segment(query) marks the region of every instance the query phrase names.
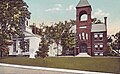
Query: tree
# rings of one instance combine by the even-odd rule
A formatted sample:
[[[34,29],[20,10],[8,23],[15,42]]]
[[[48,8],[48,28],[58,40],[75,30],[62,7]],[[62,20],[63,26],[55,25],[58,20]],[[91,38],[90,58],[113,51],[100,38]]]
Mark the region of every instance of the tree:
[[[0,41],[1,43],[6,45],[6,39],[10,39],[9,40],[14,37],[18,37],[18,36],[22,37],[23,41],[24,39],[23,31],[25,28],[25,21],[28,19],[30,19],[30,14],[31,14],[28,10],[28,5],[22,0],[0,0],[0,28],[1,26],[0,30],[2,37],[3,35],[3,39],[4,40]],[[3,46],[0,46],[1,49]]]
[[[0,45],[0,55],[1,57],[4,56],[4,55],[7,49],[8,52],[8,49],[6,45],[5,46],[5,41],[4,37],[0,32],[0,42],[1,40]],[[7,53],[6,52],[6,54],[7,54]]]
[[[61,44],[63,48],[62,53],[62,55],[70,55],[74,53],[74,50],[76,46],[76,39],[75,41],[76,37],[75,39],[75,33],[72,32],[72,30],[69,30],[75,25],[75,21],[72,21],[72,20],[66,24],[67,26],[64,31],[62,35]]]
[[[41,40],[42,40],[39,45],[39,49],[38,50],[40,51],[36,51],[38,57],[39,56],[43,58],[47,57],[48,55],[49,48],[47,47],[49,46],[48,43],[48,42],[45,38],[45,36],[42,36]]]
[[[44,36],[44,37],[48,42],[48,44],[50,44],[54,42],[57,44],[57,55],[60,55],[58,54],[59,52],[58,46],[61,45],[62,45],[63,48],[67,46],[69,46],[69,49],[74,49],[72,48],[76,45],[74,45],[75,41],[74,42],[75,38],[72,38],[76,35],[71,32],[73,31],[68,31],[72,28],[71,27],[75,25],[75,21],[73,20],[69,20],[71,21],[65,24],[61,23],[63,22],[55,23],[54,25],[50,26],[43,26],[44,24],[43,25],[42,23],[42,28],[39,29],[37,34],[43,36]],[[64,33],[65,34],[69,36],[66,36],[67,40],[64,41],[69,41],[66,43],[67,45],[62,44],[65,42],[61,39],[65,38],[65,35],[63,38]],[[37,32],[37,28],[35,27],[36,32]],[[31,26],[32,28],[35,26]]]
[[[111,45],[113,49],[118,51],[120,54],[120,32],[119,32],[114,35],[113,36],[115,40]]]
[[[96,18],[93,18],[92,21],[93,24],[99,24],[104,23],[102,21]]]
[[[52,37],[51,37],[55,42],[57,45],[57,55],[60,55],[58,54],[59,52],[59,51],[58,47],[61,41],[62,34],[64,30],[65,26],[62,22],[59,22],[57,25],[55,22],[55,27],[53,29]]]
[[[71,33],[70,31],[71,27],[75,25],[75,21],[74,20],[70,20],[70,22],[65,21],[65,24],[64,24],[61,22],[60,21],[57,25],[56,22],[54,27],[51,27],[53,28],[49,31],[50,33],[48,34],[51,34],[51,38],[54,40],[57,45],[57,55],[60,55],[58,54],[59,52],[58,46],[61,45],[63,48],[63,52],[62,50],[63,54],[65,49],[67,50],[67,48],[70,49],[72,49],[74,45],[72,45],[74,42],[74,38],[69,35],[74,35],[71,30]],[[52,29],[52,33],[51,31]],[[73,43],[72,44],[72,42],[73,42]]]
[[[96,23],[97,19],[98,18],[93,18],[92,21],[94,23]]]
[[[107,42],[110,43],[112,43],[113,40],[111,36],[108,36],[107,38]]]
[[[32,29],[32,33],[35,34],[41,35],[41,31],[43,31],[34,25],[30,25],[30,26]]]

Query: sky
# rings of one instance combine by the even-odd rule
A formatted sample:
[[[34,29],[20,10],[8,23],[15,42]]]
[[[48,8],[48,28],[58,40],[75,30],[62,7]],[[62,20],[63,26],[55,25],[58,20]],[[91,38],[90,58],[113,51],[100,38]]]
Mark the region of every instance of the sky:
[[[23,0],[28,4],[29,8],[28,8],[31,13],[31,19],[29,20],[29,24],[32,25],[34,23],[36,23],[37,26],[43,22],[47,25],[50,25],[56,22],[68,20],[72,19],[75,20],[76,18],[76,10],[75,8],[77,4],[78,4],[80,0]],[[99,19],[103,21],[104,17],[108,17],[108,35],[110,35],[115,34],[115,33],[120,31],[120,0],[88,0],[88,1],[92,7],[92,17],[98,18]]]

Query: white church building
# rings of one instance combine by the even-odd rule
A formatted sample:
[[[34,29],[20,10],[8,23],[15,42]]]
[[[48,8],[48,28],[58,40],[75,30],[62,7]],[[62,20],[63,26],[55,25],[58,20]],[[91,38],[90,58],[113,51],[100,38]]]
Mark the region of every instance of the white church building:
[[[41,41],[41,36],[37,35],[32,33],[32,29],[31,28],[27,26],[25,29],[24,33],[25,35],[25,39],[24,39],[28,44],[28,45],[25,50],[25,52],[22,52],[22,49],[20,49],[20,42],[21,38],[15,38],[13,39],[13,43],[10,47],[9,45],[9,55],[11,56],[16,55],[14,56],[21,55],[27,55],[31,58],[35,58],[36,52],[37,50],[38,52],[39,44]],[[57,55],[57,51],[60,56],[61,53],[62,55],[62,48],[59,44],[58,50],[57,50],[57,46],[55,42],[52,44],[50,44],[49,49],[48,55],[53,57]]]

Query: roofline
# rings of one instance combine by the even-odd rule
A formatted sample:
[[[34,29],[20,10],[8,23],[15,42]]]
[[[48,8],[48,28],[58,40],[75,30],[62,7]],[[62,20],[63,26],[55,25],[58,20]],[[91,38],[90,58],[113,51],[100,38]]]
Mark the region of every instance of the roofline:
[[[27,31],[23,31],[30,34],[31,36],[32,34],[31,38],[32,36],[35,37],[41,38],[41,36],[39,35],[33,34]],[[29,35],[29,37],[30,37],[30,36]]]

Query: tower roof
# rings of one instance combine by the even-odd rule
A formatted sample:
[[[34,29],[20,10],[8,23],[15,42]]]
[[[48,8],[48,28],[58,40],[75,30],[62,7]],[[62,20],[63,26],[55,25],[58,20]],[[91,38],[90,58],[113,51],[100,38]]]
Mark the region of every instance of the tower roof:
[[[76,7],[82,7],[87,6],[91,6],[87,0],[80,0],[80,1]]]

